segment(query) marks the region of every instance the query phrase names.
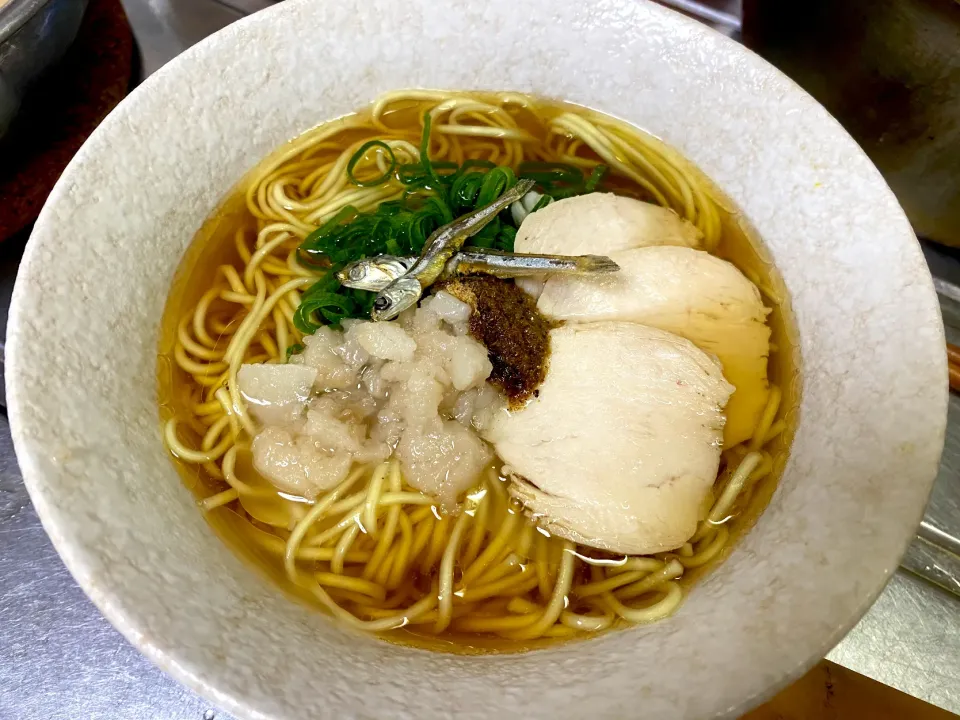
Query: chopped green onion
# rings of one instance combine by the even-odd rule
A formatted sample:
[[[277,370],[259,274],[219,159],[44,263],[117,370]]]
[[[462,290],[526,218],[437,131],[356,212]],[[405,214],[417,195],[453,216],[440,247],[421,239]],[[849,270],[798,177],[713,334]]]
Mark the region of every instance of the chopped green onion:
[[[348,163],[346,172],[350,181],[356,185],[362,187],[371,187],[376,186],[388,181],[392,177],[397,165],[396,157],[389,145],[381,140],[372,140],[363,144],[351,158]],[[361,181],[356,178],[354,174],[354,170],[359,161],[363,159],[368,151],[374,147],[383,149],[386,153],[390,161],[390,165],[383,175],[372,180],[365,181]]]
[[[495,243],[495,247],[500,250],[506,252],[513,252],[515,240],[517,233],[517,229],[510,225],[504,224],[498,235]]]
[[[552,196],[546,195],[542,195],[537,202],[529,212],[532,213],[537,211],[545,207],[550,204],[553,200]]]
[[[546,192],[558,186],[583,186],[583,173],[578,167],[565,163],[541,162],[525,162],[520,164],[517,173],[520,177],[534,179]]]
[[[429,158],[430,132],[431,134],[432,118],[430,112],[428,111],[424,113],[424,126],[421,139],[420,152],[420,161],[423,168],[429,178],[439,187],[441,184],[441,180]]]
[[[589,177],[584,185],[584,192],[587,193],[593,192],[608,169],[608,166],[601,164],[594,167]]]
[[[432,117],[426,112],[420,144],[420,162],[399,164],[391,148],[384,141],[374,140],[364,143],[348,162],[347,173],[349,180],[360,187],[378,186],[393,177],[405,188],[401,199],[381,202],[375,210],[362,213],[350,205],[342,209],[307,236],[299,249],[299,259],[307,265],[323,269],[324,275],[304,293],[294,316],[294,324],[301,333],[310,334],[324,324],[338,326],[344,319],[368,317],[375,297],[374,293],[340,287],[335,273],[349,262],[379,254],[402,256],[419,255],[430,235],[442,226],[495,200],[516,184],[518,177],[535,179],[541,196],[530,212],[535,212],[555,200],[594,191],[608,169],[603,165],[596,166],[587,179],[579,168],[568,163],[534,162],[521,163],[517,172],[487,160],[469,159],[460,164],[447,161],[432,161],[429,156]],[[502,213],[467,242],[469,246],[513,252],[518,226],[509,210]],[[385,152],[390,162],[389,172],[372,180],[358,181],[354,173],[358,163],[373,147]]]
[[[497,167],[488,171],[484,177],[480,189],[476,199],[475,206],[480,207],[486,206],[498,198],[507,190],[516,184],[517,179],[512,170],[508,167]]]

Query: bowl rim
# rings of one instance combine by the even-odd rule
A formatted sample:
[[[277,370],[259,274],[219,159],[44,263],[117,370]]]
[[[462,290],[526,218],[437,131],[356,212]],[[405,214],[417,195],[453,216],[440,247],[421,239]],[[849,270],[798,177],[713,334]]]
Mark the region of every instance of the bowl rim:
[[[123,595],[122,588],[103,587],[94,582],[81,543],[64,531],[58,520],[58,510],[49,503],[46,494],[48,489],[42,481],[44,467],[25,435],[21,421],[29,404],[26,391],[19,383],[21,369],[30,361],[23,344],[25,315],[31,303],[35,303],[28,281],[35,266],[43,261],[44,238],[54,230],[53,208],[70,193],[73,175],[91,159],[89,141],[73,159],[57,183],[42,212],[24,254],[11,306],[8,354],[7,392],[13,439],[25,482],[42,524],[68,569],[97,607],[126,638],[152,660],[187,686],[210,698],[230,712],[242,716],[262,717],[241,698],[220,692],[212,678],[196,674],[181,661],[176,648],[147,640],[143,620],[118,601]],[[890,577],[889,571],[885,577],[877,577],[872,589],[860,593],[861,601],[818,643],[820,655],[796,660],[792,669],[783,669],[780,681],[746,698],[728,713],[739,713],[776,692],[809,667],[849,631],[882,591]],[[209,37],[164,66],[122,103],[95,132],[96,137],[106,136],[135,109],[138,98],[187,71],[194,60],[213,47]],[[766,73],[792,86],[792,93],[806,94],[770,66],[735,43],[698,23],[668,9],[645,2],[647,12],[671,27],[683,27],[685,32],[706,36],[717,35],[719,43]],[[220,42],[240,40],[243,34],[268,26],[276,18],[306,4],[309,0],[278,5],[243,19],[214,35]],[[901,533],[905,538],[895,557],[887,558],[889,565],[894,568],[912,538],[904,523]],[[945,429],[947,390],[944,382],[942,394],[943,419],[934,429],[939,432],[940,447]],[[915,509],[913,527],[919,523],[923,508],[923,502]],[[934,478],[932,474],[923,492],[924,498],[929,494]],[[935,304],[935,292],[928,275],[929,294]],[[834,120],[834,133],[846,134]],[[901,242],[916,242],[911,235],[902,237]],[[945,358],[941,373],[946,376]],[[943,338],[942,324],[939,330],[941,342]]]

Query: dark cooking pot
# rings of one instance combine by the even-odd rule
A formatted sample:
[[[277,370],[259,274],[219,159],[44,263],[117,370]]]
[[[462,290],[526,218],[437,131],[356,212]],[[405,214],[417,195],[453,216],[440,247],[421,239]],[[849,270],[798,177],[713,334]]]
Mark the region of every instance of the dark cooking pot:
[[[60,58],[75,38],[87,5],[86,0],[0,0],[0,137],[4,134],[19,106],[23,94],[28,85],[50,65]]]
[[[884,174],[920,236],[960,247],[960,3],[956,0],[743,0],[743,42],[801,84],[843,124]]]

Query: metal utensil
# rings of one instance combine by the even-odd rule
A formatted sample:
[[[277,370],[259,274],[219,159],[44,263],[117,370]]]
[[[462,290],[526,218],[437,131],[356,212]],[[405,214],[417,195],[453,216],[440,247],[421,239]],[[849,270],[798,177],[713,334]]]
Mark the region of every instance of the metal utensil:
[[[0,6],[0,138],[5,133],[17,111],[26,88],[48,67],[62,56],[75,37],[87,5],[87,0],[9,0]]]

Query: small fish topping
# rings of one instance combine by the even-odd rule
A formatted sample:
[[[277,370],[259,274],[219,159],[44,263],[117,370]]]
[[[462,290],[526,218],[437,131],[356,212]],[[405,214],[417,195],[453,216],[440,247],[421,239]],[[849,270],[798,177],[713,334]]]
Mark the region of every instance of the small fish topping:
[[[522,197],[534,187],[536,181],[523,179],[492,202],[439,228],[428,237],[420,256],[407,272],[381,291],[374,302],[370,317],[376,321],[393,319],[417,302],[425,289],[434,283],[441,275],[448,261],[464,244],[468,238],[478,233],[503,210]]]
[[[380,291],[375,299],[371,311],[371,319],[375,321],[386,321],[394,319],[405,310],[415,306],[423,294],[424,288],[416,278],[405,274]]]
[[[509,253],[489,250],[477,251],[466,250],[456,254],[447,265],[450,270],[450,263],[456,261],[452,271],[454,275],[486,274],[501,278],[512,278],[547,274],[582,275],[603,274],[616,272],[620,269],[616,262],[606,256],[592,255],[566,256],[561,255]]]
[[[349,288],[377,292],[385,288],[408,271],[416,261],[416,257],[398,257],[390,255],[382,254],[351,262],[336,273],[341,286]]]
[[[506,278],[559,274],[568,275],[585,275],[618,272],[619,266],[606,256],[589,255],[573,256],[510,253],[487,249],[480,250],[466,249],[454,254],[447,262],[437,281],[444,281],[462,275],[483,274]],[[403,275],[416,262],[416,258],[410,257],[401,258],[388,255],[380,255],[352,262],[337,273],[343,287],[378,292]]]

